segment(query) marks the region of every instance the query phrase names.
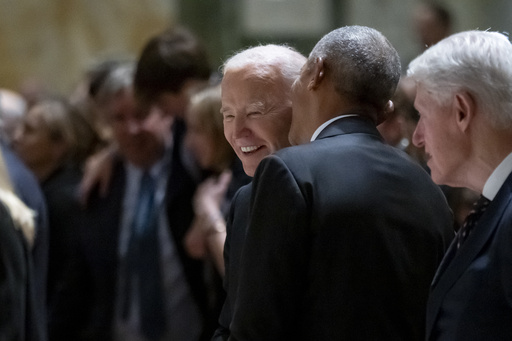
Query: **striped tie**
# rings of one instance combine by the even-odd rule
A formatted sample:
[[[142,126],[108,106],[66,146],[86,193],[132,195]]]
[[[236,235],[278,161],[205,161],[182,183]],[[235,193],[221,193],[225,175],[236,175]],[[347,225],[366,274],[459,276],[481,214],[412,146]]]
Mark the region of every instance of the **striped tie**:
[[[481,195],[479,199],[475,202],[471,211],[466,218],[464,222],[457,235],[457,249],[459,249],[464,242],[472,231],[478,220],[481,216],[486,210],[490,202],[491,201]]]

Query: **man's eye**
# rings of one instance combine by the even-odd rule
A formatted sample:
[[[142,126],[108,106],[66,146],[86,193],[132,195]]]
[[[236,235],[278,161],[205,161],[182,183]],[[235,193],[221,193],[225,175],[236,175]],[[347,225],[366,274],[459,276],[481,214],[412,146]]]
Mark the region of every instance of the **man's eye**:
[[[232,121],[234,119],[234,115],[224,115],[224,121]]]
[[[249,112],[248,115],[249,117],[253,117],[257,116],[262,115],[262,112],[256,111],[252,112]]]

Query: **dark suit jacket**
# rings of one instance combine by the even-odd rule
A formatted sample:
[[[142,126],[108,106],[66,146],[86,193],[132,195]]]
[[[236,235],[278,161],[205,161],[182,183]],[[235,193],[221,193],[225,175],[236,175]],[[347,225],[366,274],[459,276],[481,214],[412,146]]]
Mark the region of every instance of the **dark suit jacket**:
[[[16,229],[10,214],[5,205],[0,201],[0,340],[19,341],[35,341],[46,340],[46,336],[39,333],[43,330],[33,327],[39,323],[35,314],[35,303],[32,262],[29,250],[21,231]]]
[[[98,341],[112,339],[112,328],[114,316],[114,306],[116,294],[116,280],[118,261],[118,241],[123,198],[125,187],[125,173],[123,163],[119,160],[115,165],[110,186],[107,197],[103,198],[96,192],[92,194],[87,210],[85,222],[81,236],[83,247],[85,269],[84,272],[88,278],[85,282],[86,299],[90,302],[90,310],[88,314],[83,339]],[[191,178],[190,174],[181,161],[181,143],[182,131],[175,131],[175,140],[169,178],[167,183],[166,198],[167,213],[170,224],[170,232],[174,239],[176,249],[180,258],[185,276],[189,284],[192,295],[205,319],[209,318],[208,314],[206,286],[204,282],[202,262],[189,257],[184,248],[182,241],[189,227],[193,217],[192,199],[197,183]],[[204,331],[203,339],[207,338],[214,332],[210,329]],[[205,321],[204,326],[212,325]]]
[[[251,204],[250,221],[242,256],[237,300],[231,327],[231,340],[424,340],[426,301],[431,280],[453,235],[452,215],[440,190],[431,180],[427,173],[402,152],[385,144],[373,123],[358,117],[350,117],[336,121],[327,127],[315,142],[281,150],[261,161],[254,178]]]
[[[78,187],[81,180],[82,174],[78,167],[70,165],[64,165],[54,171],[41,185],[47,205],[50,230],[50,244],[48,270],[47,302],[48,310],[48,327],[49,339],[53,341],[76,339],[76,334],[78,326],[84,315],[82,310],[80,293],[74,290],[78,284],[77,254],[79,230],[80,223],[82,222],[84,211],[78,200]]]
[[[249,217],[250,198],[251,194],[252,184],[248,184],[245,186],[241,187],[232,199],[230,211],[227,220],[226,232],[227,232],[224,248],[225,278],[224,276],[224,288],[226,292],[226,298],[219,317],[219,326],[214,335],[211,341],[223,341],[228,340],[230,333],[229,329],[235,306],[238,284],[240,261],[244,243]]]
[[[36,234],[34,244],[31,251],[33,262],[34,274],[35,306],[37,318],[37,322],[29,326],[35,334],[42,335],[47,335],[46,324],[46,291],[48,262],[49,242],[49,231],[47,209],[43,194],[36,178],[11,149],[0,142],[0,147],[3,157],[15,194],[30,208],[36,212]]]
[[[511,173],[461,248],[456,253],[456,245],[452,244],[441,264],[433,281],[428,303],[427,318],[427,340],[469,341],[474,340],[512,340],[512,175]]]

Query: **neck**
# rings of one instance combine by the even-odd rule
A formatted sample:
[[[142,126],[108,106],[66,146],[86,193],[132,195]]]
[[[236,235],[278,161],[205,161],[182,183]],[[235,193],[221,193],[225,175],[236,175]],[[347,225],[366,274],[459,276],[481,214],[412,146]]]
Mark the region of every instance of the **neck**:
[[[466,187],[481,193],[486,182],[492,173],[499,165],[512,151],[512,147],[510,141],[512,141],[512,130],[507,130],[485,129],[489,127],[486,124],[483,129],[479,130],[471,140],[472,155],[467,162],[468,175]]]

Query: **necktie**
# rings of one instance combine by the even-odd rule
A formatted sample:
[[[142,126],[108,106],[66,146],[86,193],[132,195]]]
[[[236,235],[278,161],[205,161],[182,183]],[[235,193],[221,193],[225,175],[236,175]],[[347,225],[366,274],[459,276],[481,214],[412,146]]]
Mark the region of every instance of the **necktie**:
[[[457,235],[457,249],[459,249],[464,242],[472,231],[478,220],[488,207],[490,200],[481,195],[479,199],[475,202],[472,209],[466,218],[464,222]]]
[[[142,175],[139,191],[138,199],[135,213],[131,228],[131,234],[127,256],[129,280],[134,280],[138,283],[138,287],[140,315],[140,324],[141,332],[150,340],[157,340],[162,334],[165,329],[164,304],[162,289],[159,251],[158,232],[158,209],[154,203],[155,185],[154,180],[147,172]]]

